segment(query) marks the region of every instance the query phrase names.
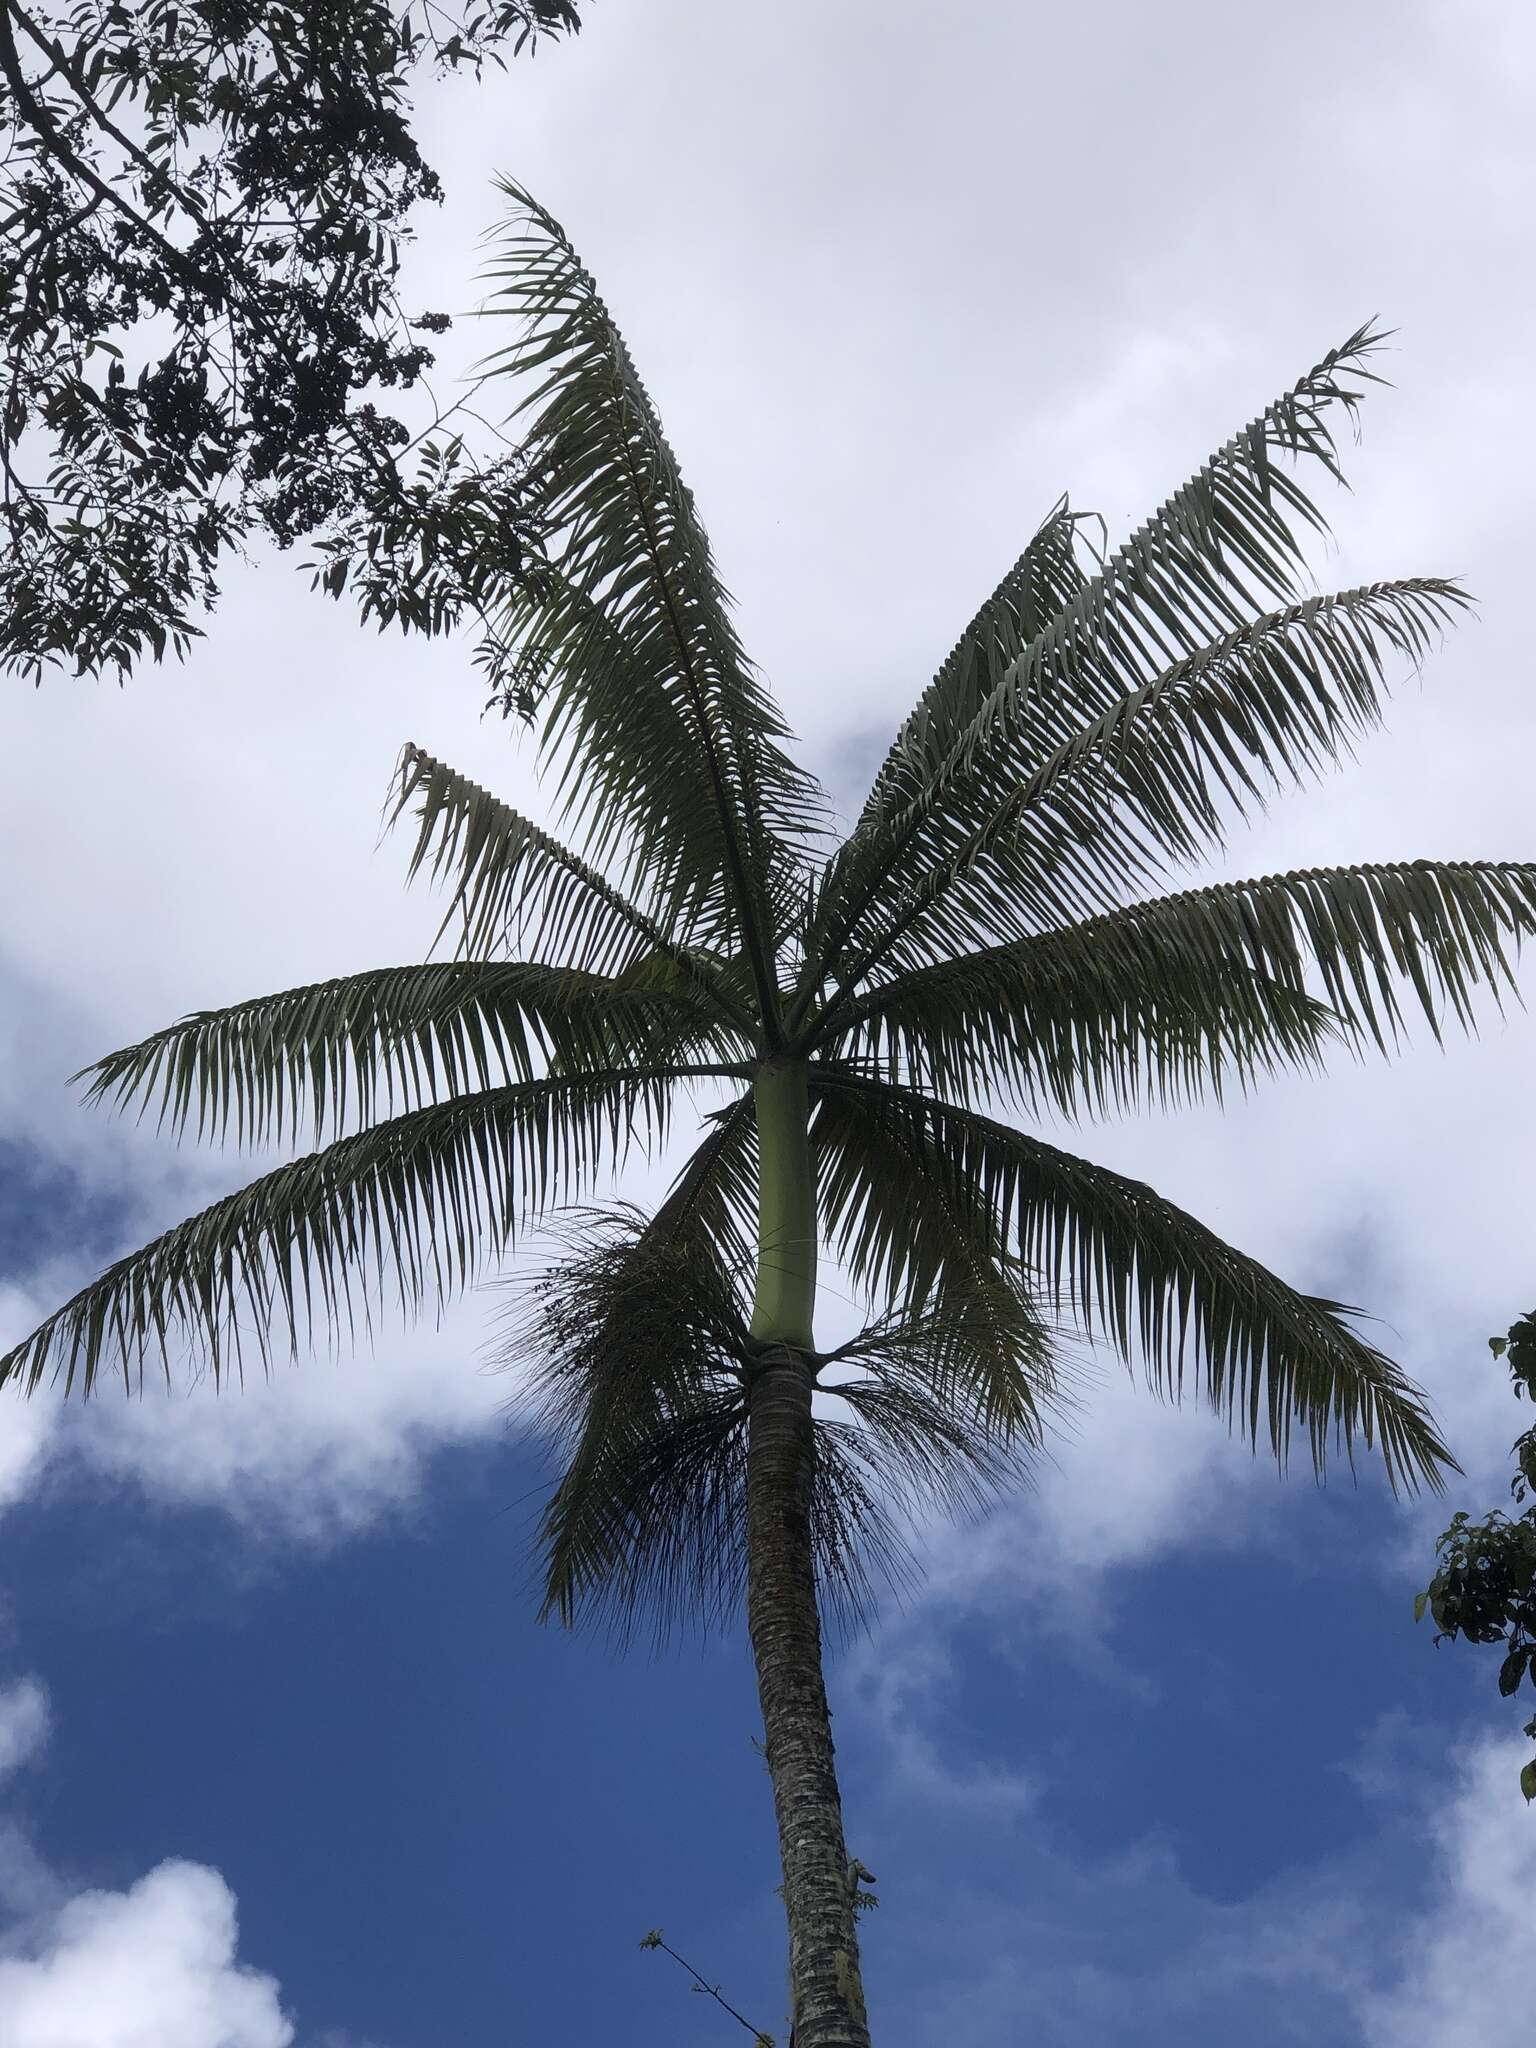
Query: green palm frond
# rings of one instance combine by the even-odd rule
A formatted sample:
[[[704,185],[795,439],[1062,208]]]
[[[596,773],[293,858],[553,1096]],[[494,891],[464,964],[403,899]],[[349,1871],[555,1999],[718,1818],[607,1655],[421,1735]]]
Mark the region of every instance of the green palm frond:
[[[750,1273],[756,1253],[756,1222],[758,1187],[758,1158],[754,1100],[749,1091],[710,1115],[708,1133],[677,1176],[649,1226],[655,1235],[676,1241],[697,1234],[712,1247],[712,1255],[743,1283]]]
[[[1159,680],[1249,629],[1256,610],[1296,602],[1303,569],[1301,536],[1326,524],[1292,467],[1303,459],[1340,478],[1329,413],[1355,414],[1363,385],[1377,380],[1366,364],[1382,337],[1365,327],[1334,351],[1217,453],[1105,562],[999,677],[965,728],[913,796],[897,781],[877,816],[860,821],[856,880],[836,894],[821,952],[824,962],[866,950],[906,904],[919,879],[951,860],[1009,795],[1047,769],[1080,734],[1135,702]],[[1161,823],[1177,840],[1186,829],[1175,805]]]
[[[672,1071],[631,1069],[530,1081],[429,1106],[347,1137],[257,1179],[116,1262],[0,1360],[0,1386],[15,1380],[30,1392],[49,1374],[88,1395],[104,1360],[116,1360],[130,1385],[156,1357],[169,1373],[173,1340],[180,1338],[205,1359],[216,1380],[232,1369],[241,1373],[247,1348],[267,1367],[280,1347],[295,1352],[321,1332],[352,1331],[393,1288],[408,1311],[457,1291],[512,1240],[521,1221],[578,1192],[602,1166],[619,1162],[637,1136],[645,1143],[665,1133]]]
[[[824,1100],[840,1095],[859,1099],[851,1120],[919,1149],[925,1143],[945,1161],[955,1184],[992,1212],[998,1230],[1057,1309],[1074,1311],[1090,1334],[1104,1336],[1127,1358],[1141,1357],[1154,1387],[1177,1398],[1193,1361],[1198,1392],[1256,1445],[1266,1437],[1279,1462],[1285,1462],[1294,1425],[1305,1430],[1316,1469],[1323,1470],[1332,1444],[1353,1458],[1357,1442],[1377,1449],[1394,1488],[1438,1487],[1454,1463],[1434,1427],[1419,1390],[1352,1329],[1340,1305],[1300,1294],[1151,1189],[969,1110],[908,1090],[820,1069],[812,1077]]]
[[[545,1614],[569,1626],[591,1620],[626,1638],[643,1615],[662,1639],[679,1622],[719,1625],[735,1614],[744,1592],[747,1411],[742,1370],[751,1346],[737,1285],[706,1237],[687,1227],[664,1231],[632,1210],[563,1218],[566,1254],[520,1292],[500,1352],[505,1364],[532,1368],[532,1410],[554,1452],[559,1476],[540,1525]],[[960,1320],[929,1315],[900,1326],[884,1319],[838,1355],[859,1373],[828,1390],[852,1420],[818,1412],[811,1523],[821,1595],[834,1620],[852,1628],[866,1616],[875,1579],[901,1582],[912,1570],[906,1534],[924,1512],[975,1509],[1017,1470],[1024,1439],[957,1395],[952,1365]]]
[[[784,723],[742,653],[699,517],[624,342],[562,228],[518,186],[502,184],[515,213],[497,234],[489,314],[513,317],[522,330],[489,364],[533,385],[518,410],[529,416],[528,452],[544,479],[551,575],[532,575],[510,607],[509,630],[538,652],[544,668],[543,715],[556,747],[580,765],[566,790],[582,816],[630,833],[645,883],[662,890],[672,915],[698,942],[747,953],[765,1012],[777,1006],[770,961],[777,918],[773,907],[822,812],[814,784],[783,752]]]
[[[1390,1051],[1406,1026],[1404,1000],[1424,1015],[1438,1040],[1447,1018],[1475,1030],[1474,993],[1485,987],[1496,1003],[1515,988],[1513,967],[1523,942],[1536,934],[1536,863],[1419,862],[1308,870],[1189,891],[900,976],[844,1003],[817,1034],[844,1059],[967,1101],[994,1091],[1033,1107],[1096,1115],[1148,1096],[1164,1105],[1221,1090],[1224,1074],[1243,1083],[1285,1065],[1315,1066],[1333,1043]]]
[[[854,1089],[826,1088],[815,1103],[812,1137],[825,1231],[840,1262],[867,1301],[887,1305],[871,1330],[877,1344],[903,1330],[916,1332],[933,1359],[940,1334],[950,1347],[941,1382],[950,1404],[982,1414],[991,1430],[1029,1444],[1038,1440],[1045,1412],[1061,1398],[1055,1346],[986,1190],[968,1184],[919,1122],[872,1115],[865,1097]]]
[[[846,1465],[866,1478],[867,1495],[879,1515],[878,1572],[886,1581],[916,1578],[915,1563],[901,1552],[913,1525],[934,1514],[950,1519],[972,1516],[992,1505],[999,1493],[1027,1476],[1027,1455],[1039,1439],[1004,1431],[977,1410],[958,1404],[935,1384],[945,1372],[948,1338],[939,1338],[938,1356],[930,1355],[924,1339],[934,1331],[930,1324],[892,1334],[873,1374],[828,1387],[832,1401],[845,1403],[854,1420],[851,1428],[828,1416],[817,1417],[818,1446],[823,1456],[830,1436]],[[859,1618],[872,1575],[869,1561],[855,1560],[839,1576],[852,1594],[850,1619]]]
[[[1315,1069],[1343,1035],[1329,1006],[1303,989],[1227,958],[1202,973],[1169,948],[1165,958],[1150,940],[1113,951],[1073,943],[1085,926],[972,953],[937,967],[915,970],[841,1006],[824,1037],[839,1064],[968,1103],[999,1097],[1033,1112],[1095,1118],[1148,1101],[1169,1108],[1288,1068]]]
[[[899,732],[876,777],[855,832],[905,808],[928,788],[1014,665],[1084,589],[1088,579],[1079,554],[1079,529],[1097,524],[1093,515],[1073,511],[1065,496],[1053,508],[1008,573],[976,614]]]
[[[820,961],[824,950],[823,918],[857,896],[864,877],[860,864],[879,863],[886,855],[879,829],[881,822],[920,796],[1008,668],[1068,605],[1087,580],[1078,558],[1077,533],[1090,516],[1073,512],[1065,497],[1053,509],[1016,562],[973,619],[898,734],[876,778],[853,833],[831,860],[818,892],[818,914],[812,919],[806,948],[809,960]]]
[[[560,1477],[542,1519],[545,1612],[571,1625],[584,1610],[605,1614],[620,1628],[643,1605],[664,1616],[691,1610],[707,1621],[733,1605],[739,1593],[740,1534],[732,1529],[744,1484],[744,1405],[740,1370],[747,1332],[735,1286],[702,1234],[689,1227],[658,1231],[634,1210],[564,1217],[565,1254],[518,1294],[501,1353],[504,1362],[531,1369],[528,1397],[555,1451]]]
[[[457,926],[462,956],[477,959],[512,948],[593,972],[620,974],[656,954],[685,962],[686,951],[592,865],[500,799],[412,744],[403,749],[386,820],[393,826],[408,808],[415,809],[417,832],[407,879],[423,874],[450,893],[438,938]]]
[[[846,978],[863,979],[880,963],[919,964],[998,937],[1021,936],[1120,906],[1127,891],[1221,846],[1228,822],[1263,807],[1266,798],[1336,763],[1382,714],[1389,656],[1415,664],[1467,597],[1452,582],[1417,578],[1313,598],[1261,617],[1193,654],[1067,731],[1058,745],[1029,771],[978,774],[925,845],[934,858],[912,882]]]
[[[821,1370],[857,1368],[883,1387],[936,1400],[954,1427],[1008,1455],[1038,1449],[1044,1439],[1046,1415],[1067,1406],[1060,1331],[1043,1314],[1017,1261],[979,1262],[969,1282],[953,1260],[943,1285],[917,1310],[894,1308],[881,1313],[856,1336],[825,1357]],[[837,1384],[836,1391],[854,1399],[855,1385]]]
[[[85,1100],[144,1110],[158,1105],[159,1123],[175,1134],[254,1145],[284,1142],[309,1127],[317,1139],[348,1124],[546,1074],[663,1066],[706,1072],[713,1042],[729,1036],[701,997],[627,986],[578,970],[524,961],[443,961],[365,972],[190,1016],[89,1066],[74,1078],[90,1080]]]

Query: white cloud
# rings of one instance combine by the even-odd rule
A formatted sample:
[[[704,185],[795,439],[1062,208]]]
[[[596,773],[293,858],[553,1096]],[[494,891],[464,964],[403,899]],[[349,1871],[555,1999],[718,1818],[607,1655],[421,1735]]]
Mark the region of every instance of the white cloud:
[[[23,1497],[31,1489],[46,1464],[57,1418],[55,1413],[45,1402],[25,1402],[16,1392],[9,1390],[0,1395],[0,1512]],[[17,1291],[0,1286],[0,1342],[7,1331],[23,1328],[20,1318],[13,1319],[7,1308],[18,1299]]]
[[[282,2009],[276,1981],[239,1962],[236,1901],[218,1872],[195,1863],[168,1860],[123,1891],[86,1891],[12,1938],[0,1959],[0,2040],[9,2048],[290,2048],[295,2031]]]
[[[897,1872],[871,1938],[875,1985],[887,1987],[880,2034],[898,2048],[957,2038],[977,2048],[1010,2048],[1027,2013],[1030,2038],[1049,2048],[1090,2040],[1226,2040],[1245,2026],[1266,2041],[1323,2040],[1365,2048],[1480,2048],[1513,2034],[1527,1998],[1530,1902],[1536,1875],[1536,1814],[1521,1798],[1515,1777],[1527,1748],[1504,1740],[1478,1740],[1449,1752],[1416,1740],[1412,1771],[1393,1770],[1376,1789],[1378,1824],[1341,1855],[1290,1870],[1237,1901],[1217,1901],[1193,1881],[1170,1842],[1150,1835],[1103,1857],[1076,1857],[1049,1822],[1017,1826],[1018,1802],[955,1798],[904,1770],[892,1773],[879,1806],[864,1815],[866,1854],[892,1859]]]
[[[46,1744],[50,1730],[49,1701],[46,1689],[35,1677],[27,1676],[0,1690],[0,1781],[34,1759]]]
[[[108,1391],[69,1432],[67,1440],[89,1466],[105,1475],[130,1479],[159,1498],[214,1507],[293,1535],[344,1533],[413,1498],[427,1459],[438,1449],[486,1440],[498,1428],[505,1391],[477,1358],[480,1315],[474,1302],[445,1318],[443,1328],[382,1337],[377,1347],[278,1365],[270,1382],[258,1377],[216,1393],[206,1380],[186,1390],[155,1386],[126,1402]]]
[[[1536,1809],[1526,1805],[1517,1788],[1518,1771],[1529,1755],[1529,1745],[1519,1741],[1487,1741],[1473,1748],[1451,1774],[1452,1798],[1431,1829],[1435,1856],[1431,1906],[1398,1942],[1399,1974],[1389,1988],[1363,1996],[1358,2011],[1367,2048],[1480,2048],[1515,2035],[1530,2001],[1531,1900],[1536,1896]]]
[[[0,1816],[0,2043],[5,2048],[290,2048],[296,2037],[274,1977],[241,1960],[236,1900],[219,1870],[183,1859],[166,1859],[124,1889],[78,1889],[48,1864],[26,1830]],[[37,1757],[49,1734],[48,1695],[40,1680],[28,1677],[0,1692],[0,1778]]]
[[[482,1358],[485,1303],[475,1297],[447,1311],[440,1324],[406,1332],[383,1324],[376,1345],[319,1354],[216,1390],[208,1378],[147,1379],[143,1393],[125,1396],[120,1384],[105,1383],[88,1405],[64,1407],[47,1387],[29,1401],[0,1400],[0,1505],[19,1499],[49,1466],[67,1461],[110,1480],[129,1482],[160,1500],[215,1507],[269,1535],[318,1539],[344,1534],[413,1499],[428,1460],[440,1449],[486,1442],[500,1429],[508,1389]],[[0,1341],[34,1322],[41,1298],[12,1291],[11,1314],[0,1321]]]
[[[839,1663],[837,1692],[850,1698],[864,1730],[882,1745],[886,1795],[914,1805],[940,1809],[950,1817],[969,1814],[994,1820],[1016,1818],[1029,1810],[1036,1792],[1028,1774],[993,1764],[975,1764],[950,1756],[925,1726],[925,1711],[952,1679],[950,1659],[932,1630],[906,1631],[898,1624],[882,1629],[878,1638],[859,1641]]]

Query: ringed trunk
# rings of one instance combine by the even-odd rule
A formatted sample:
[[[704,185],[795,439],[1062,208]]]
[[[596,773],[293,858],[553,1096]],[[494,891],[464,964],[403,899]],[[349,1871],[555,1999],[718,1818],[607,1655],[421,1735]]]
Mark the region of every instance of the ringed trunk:
[[[751,1329],[762,1347],[750,1379],[747,1482],[748,1616],[778,1829],[789,1937],[793,2048],[869,2048],[850,1875],[823,1674],[812,1535],[815,1448],[812,1407],[817,1215],[809,1145],[809,1100],[803,1063],[772,1059],[761,1064],[754,1083],[760,1159],[758,1272]]]

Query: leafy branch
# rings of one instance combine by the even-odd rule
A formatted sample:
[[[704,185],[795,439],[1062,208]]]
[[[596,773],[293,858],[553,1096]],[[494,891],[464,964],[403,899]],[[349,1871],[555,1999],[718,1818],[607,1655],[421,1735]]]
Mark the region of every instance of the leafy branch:
[[[1428,1587],[1416,1597],[1415,1620],[1429,1612],[1437,1628],[1436,1642],[1461,1636],[1478,1644],[1501,1644],[1505,1650],[1498,1677],[1500,1695],[1513,1698],[1526,1678],[1536,1688],[1536,1429],[1535,1425],[1520,1436],[1511,1449],[1518,1468],[1510,1489],[1514,1500],[1525,1511],[1515,1519],[1496,1509],[1478,1523],[1465,1511],[1458,1512],[1437,1540],[1438,1567]],[[1488,1340],[1494,1357],[1507,1357],[1516,1398],[1536,1400],[1536,1314],[1534,1310],[1512,1325],[1507,1335]],[[1536,1761],[1534,1757],[1521,1768],[1520,1787],[1528,1803],[1536,1800]],[[1536,1742],[1535,1714],[1522,1731]]]
[[[485,628],[481,658],[499,688],[510,680],[491,618],[492,585],[537,537],[529,477],[513,450],[466,458],[426,380],[446,314],[405,309],[399,298],[400,260],[421,206],[440,203],[443,188],[413,134],[411,92],[420,74],[481,70],[579,23],[571,0],[341,1],[302,10],[271,0],[150,0],[130,9],[106,0],[8,0],[0,22],[0,666],[38,680],[51,665],[124,673],[146,655],[184,654],[217,599],[220,561],[262,540],[282,548],[313,538],[320,582],[335,595],[350,578],[367,614],[429,633],[471,617]],[[391,411],[397,394],[425,392],[433,425],[415,436]]]

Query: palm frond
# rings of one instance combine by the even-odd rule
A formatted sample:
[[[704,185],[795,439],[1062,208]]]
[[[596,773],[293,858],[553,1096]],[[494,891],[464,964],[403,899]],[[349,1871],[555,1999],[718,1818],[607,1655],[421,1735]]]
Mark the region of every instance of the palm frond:
[[[685,964],[688,952],[593,866],[512,807],[411,743],[402,752],[385,822],[392,826],[413,806],[418,829],[408,868],[408,880],[425,872],[434,884],[448,887],[449,903],[438,936],[458,928],[462,957],[480,958],[511,949],[592,971],[619,975],[656,954]]]
[[[743,655],[697,511],[622,338],[560,225],[515,184],[502,184],[515,212],[497,235],[489,313],[517,320],[519,338],[489,358],[490,366],[533,384],[519,411],[532,416],[528,449],[544,480],[551,574],[533,574],[510,608],[510,633],[538,650],[544,669],[544,714],[554,745],[579,767],[565,786],[577,809],[614,845],[620,829],[633,837],[638,873],[664,884],[670,915],[701,943],[747,953],[766,1016],[776,1008],[774,904],[821,814],[815,786],[783,751],[784,723]]]
[[[940,1384],[950,1404],[982,1414],[991,1430],[1026,1443],[1038,1442],[1045,1413],[1061,1399],[1056,1347],[987,1195],[966,1182],[920,1122],[871,1115],[866,1098],[855,1089],[820,1088],[811,1125],[824,1229],[844,1270],[868,1301],[882,1306],[872,1330],[876,1344],[904,1329],[933,1344],[942,1335],[950,1349]]]
[[[1077,534],[1091,516],[1073,512],[1066,497],[1057,503],[1010,570],[977,613],[902,727],[877,775],[853,833],[832,858],[817,893],[818,914],[811,921],[806,950],[809,962],[820,962],[824,951],[824,919],[860,895],[863,865],[885,858],[880,823],[920,796],[1008,668],[1068,605],[1087,580],[1078,557]]]
[[[1092,515],[1073,511],[1065,496],[1054,507],[1002,581],[978,611],[899,732],[877,774],[854,834],[901,809],[925,792],[1011,668],[1084,589],[1088,580],[1079,553],[1079,529],[1096,523]]]
[[[1164,1108],[1253,1082],[1288,1066],[1312,1070],[1343,1036],[1332,1009],[1304,989],[1228,958],[1200,971],[1173,952],[1160,953],[1152,938],[1100,950],[1077,935],[1122,922],[1119,917],[975,953],[883,983],[840,1007],[818,1038],[842,1065],[969,1104],[998,1096],[1030,1112],[1099,1117],[1149,1100]]]
[[[1301,536],[1326,524],[1294,468],[1304,459],[1341,481],[1330,413],[1354,417],[1364,385],[1378,380],[1367,365],[1382,336],[1366,326],[1333,351],[1224,446],[1084,583],[995,682],[941,762],[929,768],[919,790],[860,826],[871,843],[830,918],[822,952],[828,965],[848,950],[863,951],[908,899],[918,878],[948,861],[1006,796],[1042,770],[1078,733],[1132,700],[1169,672],[1246,629],[1256,610],[1295,602],[1304,565]]]
[[[645,1142],[665,1132],[672,1071],[634,1069],[535,1080],[431,1105],[348,1137],[272,1172],[210,1206],[114,1264],[0,1359],[0,1387],[14,1380],[31,1392],[49,1373],[88,1396],[104,1362],[116,1361],[130,1387],[153,1357],[170,1373],[172,1338],[182,1338],[219,1379],[253,1351],[265,1369],[281,1347],[294,1353],[320,1331],[353,1333],[392,1288],[408,1310],[454,1293],[511,1241],[521,1221],[578,1192],[602,1167],[618,1163],[638,1134]]]
[[[834,1400],[845,1403],[854,1420],[852,1429],[824,1416],[818,1418],[818,1448],[823,1453],[830,1435],[850,1465],[868,1475],[869,1492],[881,1512],[879,1574],[889,1581],[916,1576],[912,1562],[897,1551],[903,1537],[926,1518],[963,1519],[986,1509],[1007,1486],[1027,1477],[1027,1439],[1003,1431],[976,1409],[968,1409],[935,1389],[934,1378],[946,1371],[944,1356],[931,1359],[916,1328],[904,1334],[891,1333],[890,1348],[878,1355],[881,1371],[827,1388]],[[866,1562],[860,1575],[846,1570],[843,1581],[869,1583],[873,1576]],[[892,1369],[898,1356],[906,1371]]]
[[[997,1260],[968,1280],[951,1265],[941,1289],[919,1309],[893,1308],[875,1317],[859,1334],[825,1357],[820,1370],[856,1368],[887,1389],[904,1390],[938,1401],[953,1427],[1009,1457],[1038,1449],[1043,1442],[1046,1414],[1067,1405],[1059,1332],[1043,1314],[1017,1261]],[[849,1394],[849,1385],[838,1383],[835,1392]]]
[[[1334,1043],[1390,1051],[1407,1027],[1404,1003],[1423,1014],[1438,1040],[1447,1021],[1475,1030],[1475,992],[1515,993],[1514,964],[1523,942],[1536,934],[1536,863],[1416,862],[1305,870],[1189,891],[900,976],[849,1000],[830,1016],[816,1040],[836,1047],[840,1059],[968,1101],[995,1091],[1031,1107],[1097,1115],[1147,1097],[1167,1106],[1286,1066],[1313,1067]]]
[[[861,979],[882,963],[918,964],[992,939],[1019,936],[1117,908],[1127,892],[1222,845],[1228,822],[1262,808],[1268,796],[1317,774],[1349,753],[1358,735],[1381,719],[1390,656],[1415,664],[1466,598],[1454,583],[1421,577],[1318,597],[1269,613],[1185,658],[1147,684],[1069,728],[1057,747],[1028,772],[980,775],[928,844],[935,855],[845,978]]]
[[[986,1209],[1055,1309],[1076,1313],[1089,1333],[1104,1337],[1127,1358],[1141,1357],[1154,1388],[1177,1398],[1192,1367],[1196,1391],[1256,1445],[1265,1438],[1283,1465],[1295,1425],[1305,1430],[1315,1468],[1322,1472],[1332,1446],[1353,1457],[1356,1444],[1377,1448],[1394,1488],[1438,1487],[1455,1464],[1435,1429],[1421,1394],[1386,1357],[1358,1336],[1341,1305],[1298,1293],[1150,1188],[968,1110],[913,1091],[817,1068],[812,1081],[823,1098],[859,1098],[854,1119],[916,1149],[926,1144],[946,1162],[954,1184]]]
[[[710,1115],[711,1129],[679,1173],[651,1222],[651,1233],[675,1242],[699,1235],[712,1247],[712,1253],[738,1281],[745,1282],[755,1263],[758,1189],[758,1156],[754,1097],[750,1090]]]
[[[316,1140],[348,1124],[546,1074],[709,1063],[713,1040],[730,1040],[714,1009],[692,988],[681,994],[625,985],[584,971],[535,963],[474,960],[437,962],[366,972],[190,1016],[134,1045],[109,1054],[73,1078],[90,1080],[85,1099],[142,1111],[158,1104],[160,1125],[174,1133],[254,1145],[285,1142],[308,1126]]]
[[[734,1615],[744,1595],[747,1410],[741,1364],[750,1344],[734,1279],[702,1233],[623,1211],[566,1218],[567,1254],[521,1293],[500,1355],[508,1366],[532,1367],[532,1411],[555,1453],[558,1478],[540,1524],[546,1615],[571,1626],[590,1621],[626,1640],[643,1618],[662,1641],[680,1623],[720,1626]],[[828,1390],[852,1420],[818,1412],[811,1522],[821,1600],[833,1623],[850,1630],[867,1617],[876,1580],[902,1582],[913,1572],[908,1539],[925,1512],[961,1512],[977,1507],[1017,1470],[1022,1440],[955,1391],[955,1331],[926,1316],[901,1327],[883,1321],[846,1352],[861,1374]]]
[[[520,1293],[501,1353],[504,1363],[531,1367],[530,1394],[537,1421],[553,1445],[560,1475],[541,1522],[545,1614],[570,1625],[586,1613],[604,1617],[622,1633],[641,1609],[649,1609],[662,1632],[679,1613],[717,1620],[739,1597],[741,1535],[735,1525],[744,1486],[745,1408],[740,1369],[747,1331],[734,1284],[703,1235],[688,1227],[658,1231],[633,1209],[603,1215],[587,1212],[563,1219],[566,1254]]]

